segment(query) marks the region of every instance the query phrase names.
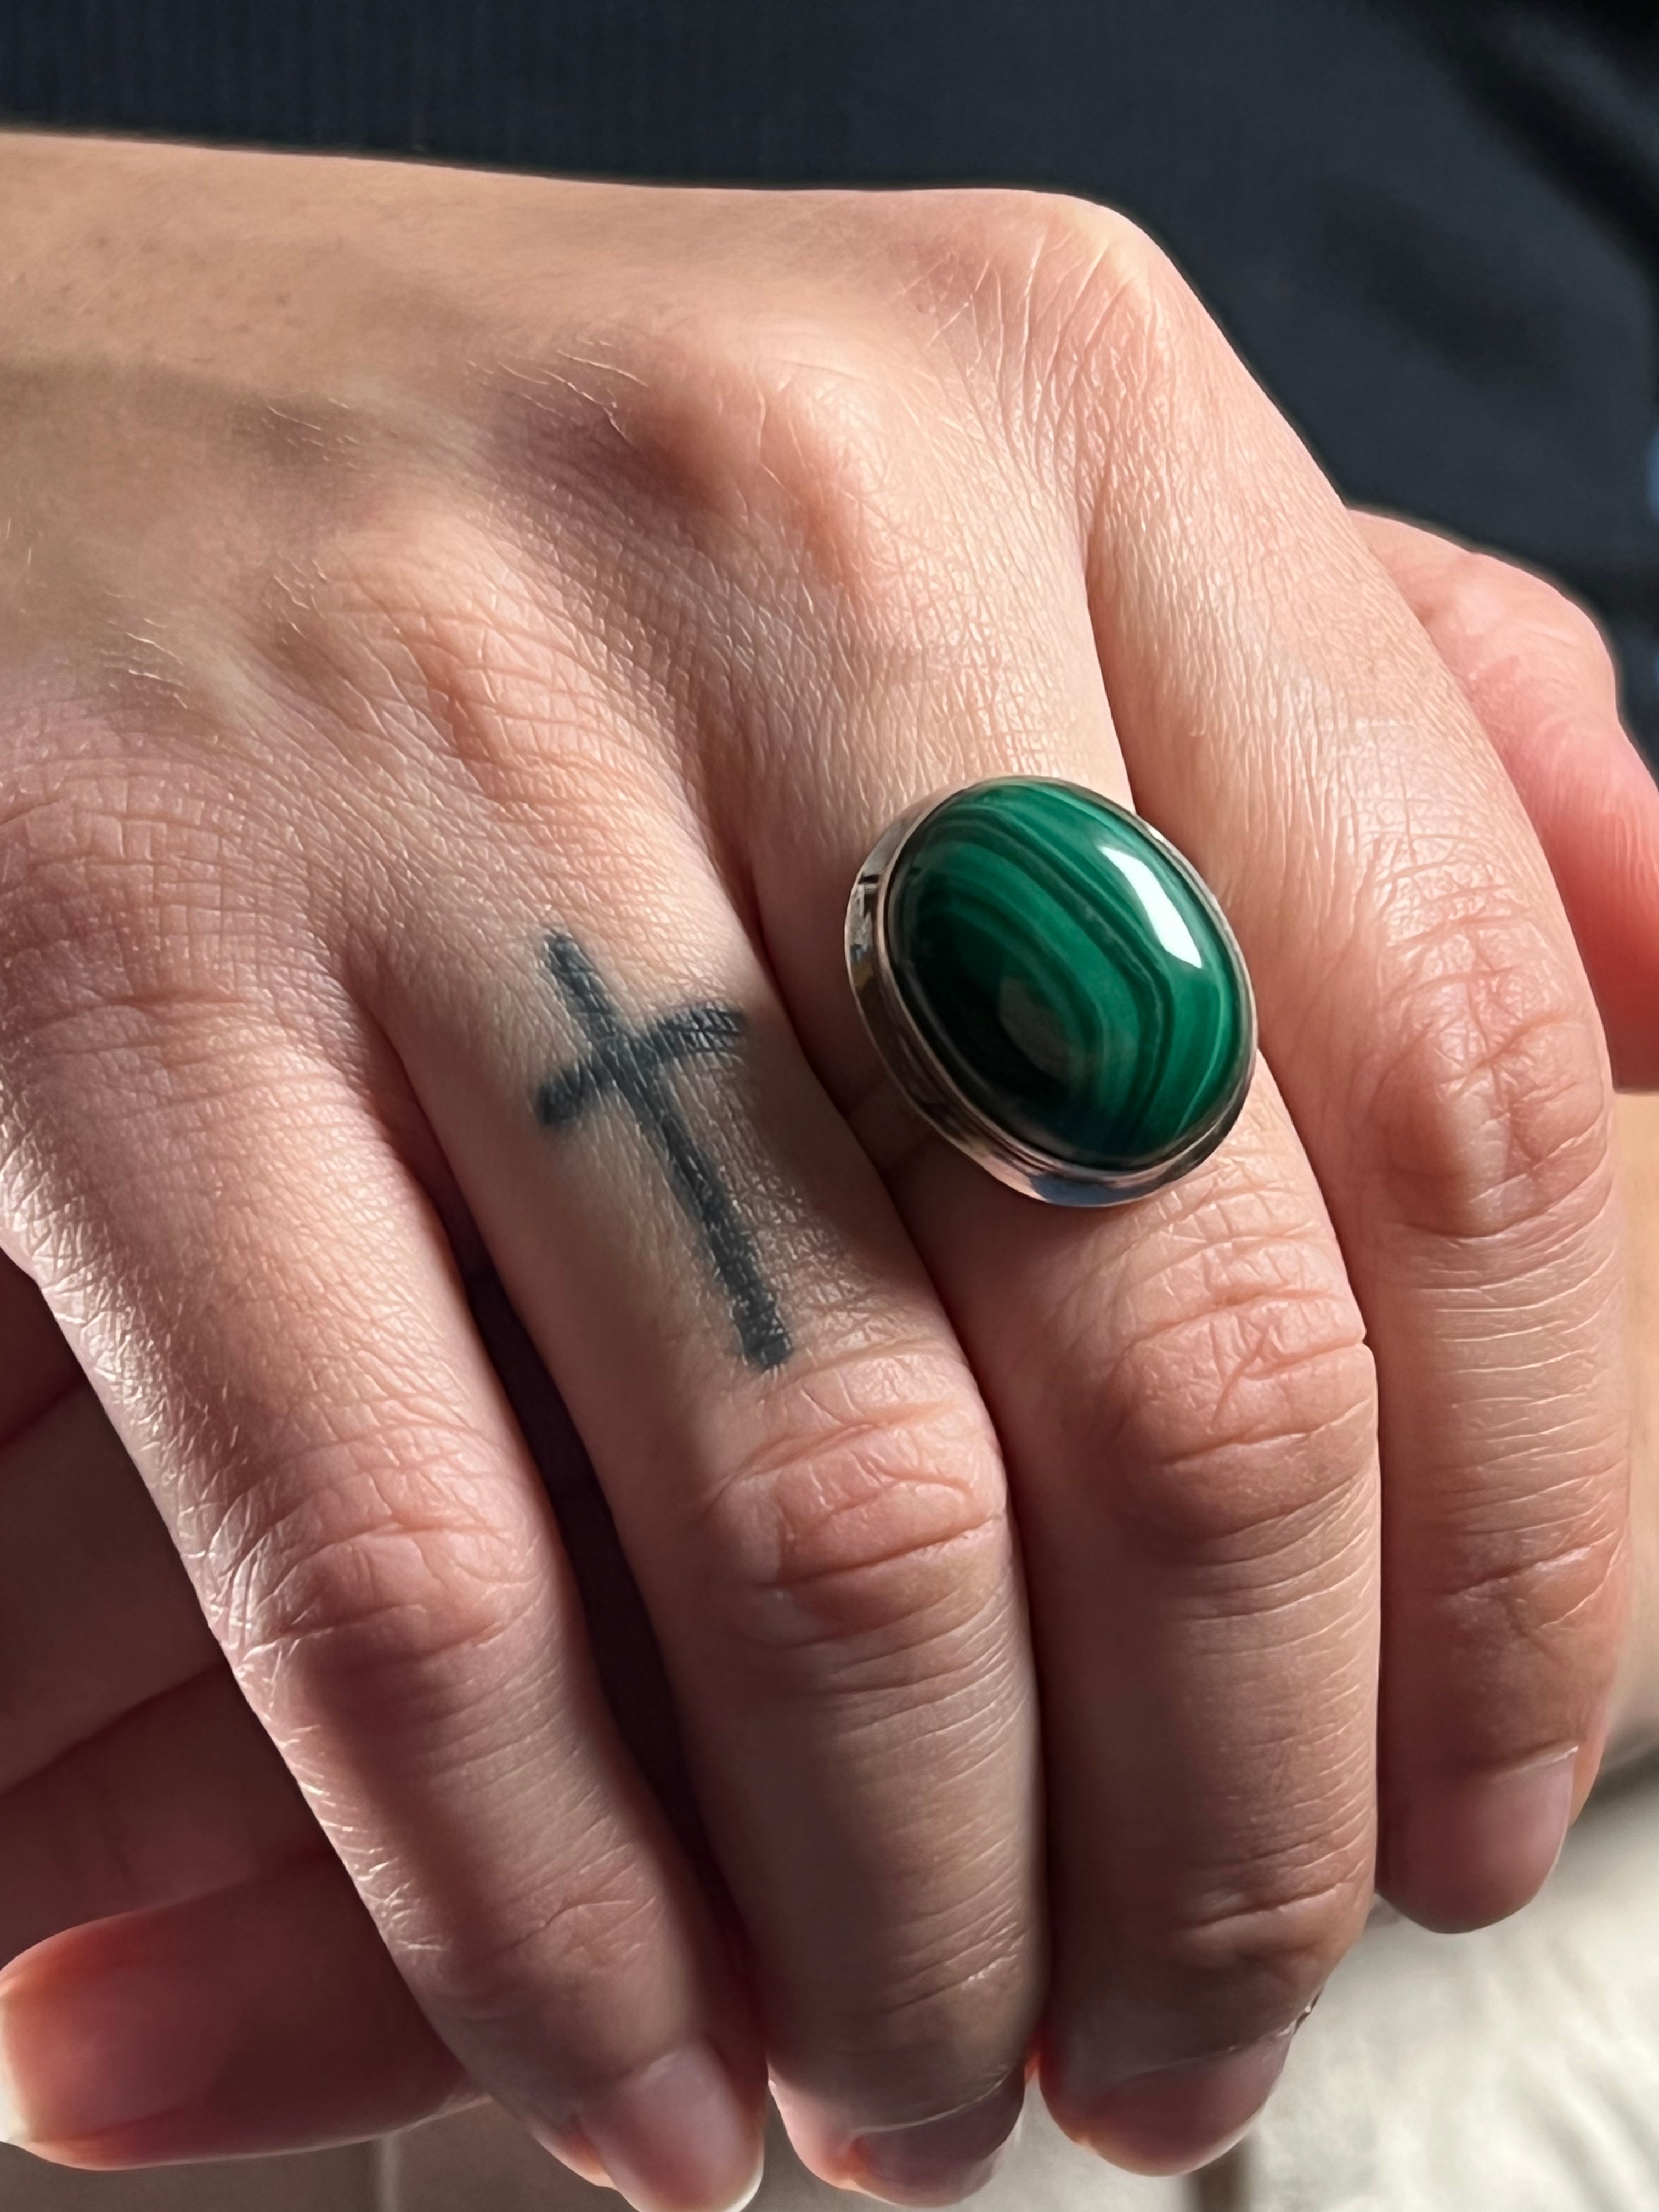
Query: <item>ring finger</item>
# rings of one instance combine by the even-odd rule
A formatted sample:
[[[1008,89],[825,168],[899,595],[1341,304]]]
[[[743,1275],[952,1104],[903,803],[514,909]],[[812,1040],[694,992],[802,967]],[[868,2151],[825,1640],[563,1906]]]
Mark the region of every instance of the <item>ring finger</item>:
[[[813,1060],[849,1110],[871,1096],[870,1061],[828,949],[847,881],[888,817],[929,791],[1024,769],[1128,795],[1100,668],[1141,804],[1199,861],[1229,906],[1257,980],[1265,1041],[1321,1177],[1265,1087],[1249,1126],[1171,1200],[1114,1224],[1034,1222],[964,1169],[860,1112],[1000,1422],[1027,1540],[1049,1722],[1066,1753],[1054,1773],[1058,1973],[1049,2083],[1072,2121],[1133,2154],[1113,2105],[1132,2068],[1214,2060],[1289,2025],[1358,1921],[1369,1866],[1376,1515],[1370,1363],[1320,1189],[1329,1198],[1380,1359],[1389,1472],[1387,1744],[1393,1878],[1426,1918],[1494,1915],[1530,1893],[1590,1772],[1616,1622],[1620,1468],[1613,1249],[1607,1203],[1604,1079],[1584,979],[1512,791],[1420,632],[1359,548],[1338,503],[1157,253],[1115,218],[1072,212],[1032,313],[1045,336],[1095,333],[1095,353],[1030,368],[1023,390],[1068,395],[1078,507],[1009,509],[996,465],[957,501],[1003,525],[975,598],[922,557],[842,613],[838,664],[900,671],[836,748],[833,678],[809,711],[831,743],[786,744],[763,696],[744,831],[758,852],[762,926]],[[902,509],[909,479],[897,434],[858,503],[909,548],[950,542],[948,517]],[[1103,1648],[1091,1605],[1142,1628],[1111,1647],[1113,1698],[1074,1718]],[[1221,2116],[1213,2066],[1164,2100],[1191,2124]],[[1006,281],[1029,285],[1033,241],[1018,211]],[[1565,1429],[1537,1421],[1541,1392],[1566,1409]]]

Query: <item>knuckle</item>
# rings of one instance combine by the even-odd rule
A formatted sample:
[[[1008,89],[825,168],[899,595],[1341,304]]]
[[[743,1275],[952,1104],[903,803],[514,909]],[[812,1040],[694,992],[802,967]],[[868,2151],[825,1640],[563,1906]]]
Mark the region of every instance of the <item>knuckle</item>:
[[[905,294],[956,326],[965,305],[980,305],[996,330],[1028,334],[1045,327],[1048,313],[1067,305],[1130,300],[1151,307],[1181,281],[1168,258],[1146,232],[1118,210],[1076,195],[1018,188],[945,191],[918,203],[908,241],[912,254]]]
[[[988,2034],[999,2049],[1012,2031],[1016,2035],[1032,2008],[1034,1976],[1031,1928],[1011,1904],[988,1922],[981,1911],[952,1915],[951,1924],[908,1929],[907,1948],[895,1952],[873,1996],[889,2050],[902,2045],[922,2057],[947,2060],[952,2071],[959,2070],[964,2052],[984,2046]]]
[[[532,380],[531,407],[540,422],[553,421],[539,447],[562,496],[586,495],[629,526],[648,515],[663,556],[751,569],[786,549],[793,570],[814,556],[833,576],[874,550],[869,518],[881,510],[905,425],[915,430],[900,384],[918,368],[871,303],[758,289],[738,296],[719,293],[645,334],[618,330],[608,367],[558,360]],[[523,404],[516,388],[506,404]]]
[[[1003,398],[1002,420],[1053,433],[1064,422],[1097,412],[1100,390],[1152,383],[1188,353],[1193,339],[1195,299],[1174,264],[1149,234],[1123,213],[1079,196],[1006,188],[932,195],[916,210],[904,296],[919,307],[978,387],[988,380]],[[1099,372],[1109,363],[1113,380],[1103,386]]]
[[[540,624],[526,565],[507,532],[469,509],[453,490],[395,476],[381,485],[374,515],[342,520],[328,539],[329,592],[295,598],[284,607],[282,629],[264,642],[286,682],[349,738],[352,769],[367,781],[400,762],[413,741],[434,749],[455,739],[458,714],[488,680],[501,687],[504,709],[510,710],[542,672],[537,647]]]
[[[1616,665],[1602,629],[1586,608],[1553,580],[1493,554],[1470,550],[1451,565],[1443,588],[1441,614],[1461,629],[1479,637],[1498,640],[1513,636],[1528,664],[1535,663],[1540,651],[1549,653],[1594,690],[1598,698],[1613,696],[1617,685]]]
[[[1576,1483],[1568,1499],[1557,1498],[1552,1510],[1537,1504],[1519,1525],[1473,1545],[1467,1539],[1454,1549],[1461,1565],[1455,1579],[1441,1584],[1442,1605],[1455,1648],[1467,1651],[1526,1650],[1550,1673],[1571,1678],[1583,1672],[1593,1654],[1610,1663],[1621,1619],[1628,1545],[1620,1484],[1605,1480]]]
[[[29,789],[30,774],[15,775],[0,798],[0,1035],[21,1043],[95,1017],[99,1043],[130,1041],[150,1019],[196,1006],[216,1014],[252,1001],[296,1008],[304,993],[299,969],[271,927],[274,902],[253,896],[242,858],[249,840],[246,794],[239,798],[189,768],[99,757],[54,766],[43,789]]]
[[[1316,1995],[1363,1928],[1370,1897],[1370,1851],[1356,1848],[1253,1869],[1247,1880],[1221,1883],[1188,1899],[1169,1923],[1165,1968],[1182,1981],[1201,1987],[1224,1984],[1249,1991],[1249,2003],[1265,2017],[1289,2021]]]
[[[605,1994],[647,1976],[672,1938],[665,1901],[623,1850],[589,1838],[581,1852],[562,1859],[550,1878],[540,1870],[532,1887],[490,1898],[483,1914],[461,1931],[431,1921],[425,1900],[407,1893],[386,1914],[398,1953],[415,1960],[422,1996],[484,2038],[524,2036],[540,2045],[545,2039],[533,2016],[550,2017],[598,2074],[622,2069],[604,2048],[633,2025],[611,2020]]]
[[[726,1476],[702,1509],[702,1533],[737,1634],[770,1652],[846,1644],[886,1654],[961,1641],[1000,1599],[1012,1562],[1001,1468],[986,1423],[954,1374],[938,1396],[929,1396],[909,1361],[862,1353],[853,1363],[825,1366],[778,1401],[766,1433]]]
[[[868,2103],[872,2075],[878,2075],[888,2110],[927,2112],[963,2104],[1000,2086],[1028,2046],[1042,1998],[1041,1978],[1030,1927],[971,1930],[957,1942],[945,1927],[920,1931],[912,1950],[891,1955],[872,1991],[867,1973],[856,1989],[834,1991],[830,2009],[836,2021],[855,2022],[852,2034],[824,2033],[820,2027],[805,2037],[815,2089],[827,2102],[856,2109]]]
[[[1139,1549],[1187,1560],[1194,1556],[1259,1563],[1315,1533],[1355,1494],[1375,1449],[1376,1378],[1361,1317],[1335,1252],[1317,1238],[1279,1232],[1258,1243],[1182,1243],[1182,1255],[1134,1286],[1104,1390],[1107,1410],[1101,1458],[1108,1471],[1107,1508]]]
[[[1602,1054],[1580,982],[1535,924],[1492,911],[1489,890],[1474,899],[1436,897],[1407,951],[1407,977],[1396,996],[1385,1036],[1386,1056],[1371,1085],[1371,1121],[1380,1159],[1406,1225],[1458,1243],[1579,1233],[1607,1212],[1611,1196],[1610,1103]]]
[[[777,701],[756,687],[741,628],[763,609],[771,653],[787,642],[804,687],[812,679],[856,693],[915,665],[930,621],[951,601],[951,537],[916,525],[919,501],[938,511],[941,381],[905,319],[874,301],[868,281],[848,288],[827,271],[820,286],[720,286],[641,329],[611,331],[600,364],[560,356],[504,378],[493,404],[507,425],[497,441],[510,512],[528,520],[522,565],[474,597],[478,641],[452,649],[453,623],[441,617],[435,696],[469,698],[469,672],[484,653],[500,665],[496,605],[517,600],[507,647],[519,667],[540,659],[564,734],[558,750],[581,759],[600,742],[587,728],[613,688],[636,700],[643,683],[659,703],[653,727],[678,736],[694,781],[710,750],[709,726],[688,703],[708,695],[724,700],[718,758],[752,747],[744,775],[770,774]],[[501,699],[524,694],[522,673],[509,669],[471,719],[492,730]],[[416,623],[420,655],[432,653],[428,590]],[[471,554],[447,567],[464,580],[481,568]],[[711,625],[698,612],[713,602],[728,613]]]
[[[1173,304],[1191,295],[1158,246],[1123,216],[1076,198],[1012,190],[932,192],[829,226],[811,271],[741,288],[716,277],[644,326],[614,325],[590,356],[502,364],[490,404],[504,425],[495,448],[512,470],[515,512],[526,495],[547,508],[535,542],[558,545],[560,574],[602,599],[610,640],[629,639],[655,599],[653,665],[660,666],[662,596],[683,594],[688,577],[768,597],[808,594],[820,622],[835,617],[860,660],[904,666],[921,614],[963,585],[939,511],[981,495],[1009,500],[1006,433],[1053,431],[1066,393],[1083,394],[1100,340],[1127,352],[1134,331],[1158,348],[1183,324]],[[616,561],[618,530],[626,530],[629,560]],[[586,525],[570,528],[573,501]]]
[[[537,1603],[530,1550],[468,1498],[465,1440],[427,1428],[397,1440],[382,1432],[373,1466],[358,1452],[337,1448],[284,1461],[280,1479],[253,1480],[196,1532],[200,1580],[215,1630],[240,1678],[286,1735],[325,1721],[401,1731],[452,1727],[483,1706],[513,1665],[501,1647],[516,1639]],[[403,1446],[403,1471],[389,1478],[384,1456],[393,1444]],[[409,1472],[421,1464],[446,1470],[441,1480]]]

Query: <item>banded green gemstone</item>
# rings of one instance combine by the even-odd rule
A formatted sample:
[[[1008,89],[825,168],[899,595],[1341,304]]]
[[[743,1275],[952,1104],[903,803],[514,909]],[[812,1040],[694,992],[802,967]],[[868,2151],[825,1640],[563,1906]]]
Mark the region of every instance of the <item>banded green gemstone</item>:
[[[1129,813],[1071,784],[1020,778],[982,783],[948,799],[922,819],[899,852],[888,889],[885,929],[893,984],[918,1032],[958,1091],[995,1126],[1036,1152],[1089,1174],[1134,1176],[1174,1158],[1236,1111],[1248,1079],[1254,1039],[1248,982],[1231,935],[1196,872]]]

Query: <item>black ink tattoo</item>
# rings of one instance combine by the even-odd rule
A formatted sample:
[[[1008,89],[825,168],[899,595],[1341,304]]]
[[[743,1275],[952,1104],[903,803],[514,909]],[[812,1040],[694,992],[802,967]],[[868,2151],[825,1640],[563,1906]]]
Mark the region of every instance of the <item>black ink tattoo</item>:
[[[634,1030],[629,1026],[592,962],[573,939],[555,933],[544,941],[546,965],[588,1040],[589,1052],[576,1066],[544,1083],[536,1097],[537,1118],[549,1129],[567,1128],[612,1093],[621,1099],[662,1162],[677,1200],[695,1226],[728,1299],[745,1360],[763,1370],[776,1368],[790,1357],[793,1343],[761,1269],[754,1240],[712,1161],[698,1145],[665,1071],[691,1056],[733,1054],[745,1031],[744,1018],[735,1010],[714,1005],[693,1006],[671,1012]]]

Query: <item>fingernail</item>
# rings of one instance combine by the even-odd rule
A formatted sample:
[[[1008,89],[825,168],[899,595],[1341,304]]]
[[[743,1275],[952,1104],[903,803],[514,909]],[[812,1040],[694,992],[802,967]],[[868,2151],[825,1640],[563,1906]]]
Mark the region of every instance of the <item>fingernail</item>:
[[[193,2016],[180,2003],[177,1978],[167,1972],[109,1968],[97,1974],[72,1978],[29,1966],[15,1969],[0,1982],[0,2140],[33,2149],[88,2142],[170,2112],[207,2094],[222,2068],[221,2040],[199,2008]]]
[[[1472,1929],[1500,1919],[1528,1902],[1541,1887],[1560,1856],[1573,1809],[1577,1747],[1500,1773],[1472,1777],[1412,1801],[1389,1831],[1382,1872],[1386,1893],[1401,1911],[1430,1929],[1448,1933]]]
[[[597,2188],[611,2188],[611,2179],[584,2130],[574,2123],[555,2129],[533,2122],[531,2126],[537,2140],[580,2179]]]
[[[27,2142],[28,2133],[7,2048],[3,1999],[0,1997],[0,2144],[21,2145]]]
[[[1224,2152],[1257,2115],[1283,2069],[1296,2029],[1292,2027],[1252,2045],[1128,2075],[1089,2098],[1080,2132],[1091,2147],[1115,2163],[1147,2173],[1170,2174],[1189,2171]]]
[[[638,2212],[741,2212],[757,2192],[763,2173],[759,2115],[742,2100],[713,2046],[700,2039],[652,2063],[584,2105],[576,2123],[612,2185]]]
[[[958,2111],[923,2122],[866,2131],[848,2146],[849,2179],[868,2193],[908,2207],[951,2204],[973,2193],[992,2177],[1018,2133],[1026,2087],[1023,2069],[991,2096]]]

